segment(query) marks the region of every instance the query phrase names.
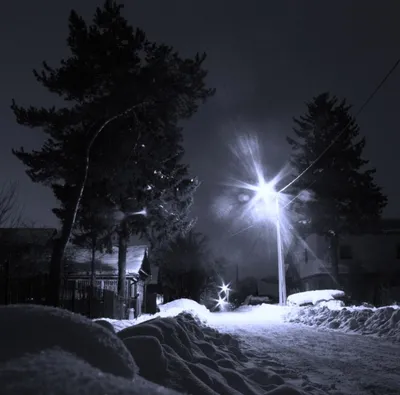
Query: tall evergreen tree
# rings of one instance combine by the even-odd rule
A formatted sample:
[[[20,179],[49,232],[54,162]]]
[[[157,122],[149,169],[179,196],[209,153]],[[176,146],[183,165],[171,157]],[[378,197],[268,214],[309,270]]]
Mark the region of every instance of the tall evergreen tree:
[[[374,180],[375,169],[366,165],[370,162],[363,157],[363,150],[365,146],[365,138],[360,136],[360,130],[354,118],[350,113],[351,106],[347,105],[345,100],[340,101],[328,93],[322,93],[307,104],[307,113],[295,119],[294,138],[288,136],[287,140],[292,149],[291,162],[296,176],[300,174],[316,160],[316,164],[293,184],[291,192],[296,195],[303,190],[308,190],[310,198],[306,200],[302,199],[297,200],[295,207],[296,211],[302,216],[302,227],[303,235],[314,233],[325,236],[330,241],[332,275],[333,279],[338,282],[338,257],[339,236],[347,233],[361,231],[377,226],[383,210],[388,200]],[[334,145],[318,160],[319,156],[333,141]]]
[[[152,261],[159,266],[159,284],[166,290],[165,301],[183,298],[187,298],[199,302],[202,295],[211,288],[216,289],[223,269],[224,260],[218,259],[212,259],[208,244],[207,238],[202,234],[192,229],[185,234],[181,234],[171,240],[156,251],[153,256]]]
[[[55,194],[63,203],[62,229],[55,243],[50,268],[51,287],[48,302],[58,306],[61,281],[61,263],[82,198],[87,179],[100,173],[111,156],[112,143],[105,155],[103,141],[119,142],[112,154],[117,158],[123,158],[127,149],[134,150],[152,140],[154,151],[149,153],[146,161],[136,163],[144,178],[149,161],[158,160],[159,151],[163,152],[162,158],[166,159],[165,151],[169,151],[169,156],[174,157],[179,149],[177,145],[181,138],[181,131],[176,125],[181,119],[192,117],[199,105],[215,92],[205,86],[206,71],[202,68],[206,55],[197,55],[192,59],[183,59],[171,47],[149,42],[143,31],[133,29],[121,14],[122,6],[111,0],[107,0],[102,8],[98,8],[90,25],[74,11],[70,12],[68,45],[72,54],[55,69],[44,62],[42,71],[33,71],[36,78],[45,88],[67,101],[65,107],[55,108],[20,107],[13,101],[12,107],[18,123],[33,128],[40,127],[48,137],[41,149],[27,152],[22,148],[13,152],[27,167],[27,173],[33,181],[50,186]],[[165,166],[154,170],[163,172]],[[146,143],[140,140],[146,134]],[[143,178],[138,183],[145,184]],[[171,128],[164,127],[170,124]]]

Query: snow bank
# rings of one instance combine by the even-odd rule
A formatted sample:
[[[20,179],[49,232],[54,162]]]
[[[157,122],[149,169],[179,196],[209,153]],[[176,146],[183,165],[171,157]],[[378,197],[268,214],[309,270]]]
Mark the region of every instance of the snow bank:
[[[112,331],[94,323],[84,317],[60,309],[31,305],[13,305],[0,308],[0,386],[2,395],[28,394],[87,395],[98,395],[103,394],[114,395],[157,394],[176,395],[176,393],[151,383],[137,375],[137,365],[125,345]]]
[[[74,354],[94,367],[104,372],[131,379],[135,376],[137,369],[133,359],[120,340],[110,332],[82,316],[65,310],[35,305],[11,305],[0,308],[0,363],[20,357],[27,353],[34,354],[57,347],[64,351]]]
[[[326,289],[328,290],[319,290],[309,291],[293,294],[287,297],[287,304],[292,307],[293,305],[298,306],[309,304],[315,305],[323,301],[328,301],[333,300],[336,298],[344,297],[344,292],[340,290],[332,290]]]
[[[163,318],[168,317],[174,317],[184,312],[190,313],[204,322],[207,320],[210,315],[210,311],[204,306],[192,300],[182,298],[159,306],[160,312],[153,315],[148,314],[144,314],[133,320],[118,320],[103,318],[94,321],[100,321],[100,325],[107,325],[103,322],[109,322],[114,328],[115,332],[119,332],[125,328],[142,323],[155,318],[159,317]]]
[[[186,312],[191,313],[191,314],[200,318],[204,318],[208,316],[210,312],[206,307],[192,300],[182,298],[159,306],[160,312],[161,315],[166,314],[169,316],[174,316]]]
[[[304,394],[289,386],[285,385],[283,378],[271,371],[264,369],[246,366],[247,358],[240,350],[238,341],[229,334],[221,334],[217,330],[204,326],[199,319],[187,313],[183,313],[174,318],[162,318],[158,317],[143,323],[126,328],[118,332],[118,336],[130,351],[139,368],[140,375],[146,379],[160,385],[193,395],[257,395],[261,394],[288,395]]]
[[[384,337],[395,341],[400,342],[400,310],[399,306],[395,306],[378,308],[352,307],[345,308],[341,307],[330,308],[326,306],[320,307],[304,307],[292,310],[284,317],[287,322],[299,323],[315,327],[340,330],[348,332]]]

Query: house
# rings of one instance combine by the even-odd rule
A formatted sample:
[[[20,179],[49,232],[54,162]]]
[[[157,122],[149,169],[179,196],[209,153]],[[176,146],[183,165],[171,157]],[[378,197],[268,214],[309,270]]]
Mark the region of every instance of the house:
[[[54,238],[57,234],[57,230],[53,228],[2,228],[0,234],[0,304],[19,303],[45,303],[48,278],[48,269],[51,256]],[[95,252],[95,259],[96,270],[95,275],[95,303],[89,308],[89,299],[91,279],[91,269],[92,253],[87,249],[79,248],[71,244],[66,248],[61,298],[62,307],[84,314],[112,317],[116,315],[115,310],[119,304],[116,296],[118,287],[118,247],[113,246],[111,253]],[[124,304],[125,308],[123,315],[127,315],[130,308],[134,308],[135,316],[140,315],[147,305],[146,298],[147,284],[151,279],[151,268],[146,253],[148,246],[132,237],[128,245]]]
[[[134,315],[136,317],[146,310],[147,298],[146,292],[148,283],[151,279],[151,269],[147,254],[147,244],[137,244],[138,240],[133,236],[128,243],[126,262],[126,269],[125,292],[123,303],[126,311],[116,314],[111,311],[118,305],[118,301],[116,297],[118,288],[118,246],[113,246],[111,252],[100,252],[96,251],[94,256],[96,269],[94,278],[95,298],[100,304],[100,306],[95,306],[96,313],[91,312],[91,316],[96,315],[106,316],[113,315],[121,316],[128,319],[129,309],[133,309]],[[76,305],[82,300],[86,300],[90,291],[92,252],[88,249],[70,245],[67,250],[68,260],[67,272],[65,273],[66,289],[63,299],[68,300],[71,305]],[[104,311],[104,297],[110,299],[114,299],[109,301],[108,306],[115,305]],[[73,306],[67,308],[75,310]]]
[[[390,303],[400,300],[400,220],[387,219],[382,221],[380,229],[372,232],[344,235],[340,237],[338,254],[339,262],[339,279],[340,285],[336,284],[332,277],[331,252],[328,241],[323,236],[311,235],[304,240],[298,239],[294,240],[286,256],[287,272],[287,285],[289,293],[312,290],[341,287],[351,299],[358,302],[370,302],[376,305]]]

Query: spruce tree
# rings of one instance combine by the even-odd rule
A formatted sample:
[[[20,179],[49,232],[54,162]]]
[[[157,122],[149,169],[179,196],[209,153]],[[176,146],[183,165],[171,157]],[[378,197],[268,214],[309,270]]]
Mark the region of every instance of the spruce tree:
[[[335,282],[339,284],[339,239],[341,235],[349,233],[370,230],[378,226],[382,212],[388,200],[374,180],[375,169],[368,165],[369,161],[363,157],[363,152],[366,142],[365,137],[360,137],[360,129],[355,119],[350,112],[351,108],[345,100],[339,101],[338,98],[327,93],[322,93],[307,104],[307,114],[294,119],[295,126],[294,130],[295,138],[290,137],[286,138],[292,149],[291,164],[294,170],[294,176],[298,176],[315,161],[314,165],[292,185],[290,193],[296,196],[306,190],[311,193],[303,194],[308,199],[296,199],[295,209],[302,218],[300,228],[304,237],[312,233],[324,236],[330,241],[332,276]],[[332,146],[318,159],[319,155],[333,142]]]
[[[123,158],[128,148],[133,151],[145,144],[141,140],[144,135],[147,141],[157,142],[145,162],[138,162],[137,166],[144,174],[149,162],[157,157],[160,149],[169,150],[169,158],[178,154],[174,150],[182,137],[176,126],[180,119],[192,117],[199,105],[215,92],[206,87],[205,80],[207,73],[203,68],[205,54],[186,59],[182,58],[169,46],[148,41],[144,32],[139,29],[134,30],[121,14],[122,6],[111,0],[107,0],[103,7],[96,10],[91,25],[74,11],[70,13],[68,43],[71,54],[55,69],[44,62],[42,71],[34,71],[35,78],[46,88],[66,101],[65,107],[58,108],[20,107],[13,101],[12,107],[18,123],[33,128],[41,128],[48,137],[41,149],[27,152],[22,148],[12,152],[27,166],[27,173],[33,181],[52,187],[56,197],[62,201],[61,233],[55,242],[50,267],[51,288],[49,289],[48,302],[53,305],[59,304],[63,255],[71,233],[88,178],[101,174],[110,157]],[[115,132],[118,136],[118,145],[111,146],[117,150],[104,152],[104,141],[116,142]],[[170,123],[175,127],[176,132],[168,134],[164,126]],[[141,179],[138,184],[146,183]],[[122,135],[127,138],[120,141]],[[163,168],[155,170],[163,172]]]

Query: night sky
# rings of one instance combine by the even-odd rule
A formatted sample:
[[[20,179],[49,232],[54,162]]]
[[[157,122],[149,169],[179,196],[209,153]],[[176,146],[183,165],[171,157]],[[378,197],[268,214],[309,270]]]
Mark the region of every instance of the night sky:
[[[221,189],[220,184],[231,172],[228,144],[233,142],[234,133],[250,131],[258,134],[262,140],[266,163],[273,173],[285,164],[289,152],[285,136],[291,133],[292,118],[305,112],[304,103],[325,90],[347,99],[358,108],[397,59],[400,47],[400,1],[320,1],[314,0],[238,1],[137,0],[128,2],[124,14],[133,25],[144,29],[150,39],[172,45],[184,56],[204,51],[208,52],[209,85],[218,89],[216,95],[185,127],[186,160],[191,166],[192,173],[202,179],[202,185],[196,195],[195,214],[199,217],[198,228],[209,236],[217,253],[241,264],[241,275],[256,271],[264,275],[275,271],[274,250],[258,229],[230,238],[231,226],[216,218],[211,206]],[[0,19],[1,70],[0,77],[0,181],[19,180],[21,197],[26,216],[38,225],[57,226],[57,222],[50,210],[56,203],[48,189],[32,183],[24,172],[24,168],[11,153],[11,147],[39,148],[44,139],[40,130],[31,130],[17,126],[9,106],[13,97],[20,104],[47,105],[58,104],[57,98],[47,93],[34,79],[31,70],[39,67],[43,59],[56,66],[60,58],[66,57],[67,18],[71,8],[90,18],[99,2],[94,0],[77,1],[16,0],[2,4]],[[400,70],[398,70],[357,120],[367,140],[365,155],[378,170],[376,179],[390,198],[385,216],[400,216],[400,190],[397,173],[400,167],[398,118],[400,99]]]

